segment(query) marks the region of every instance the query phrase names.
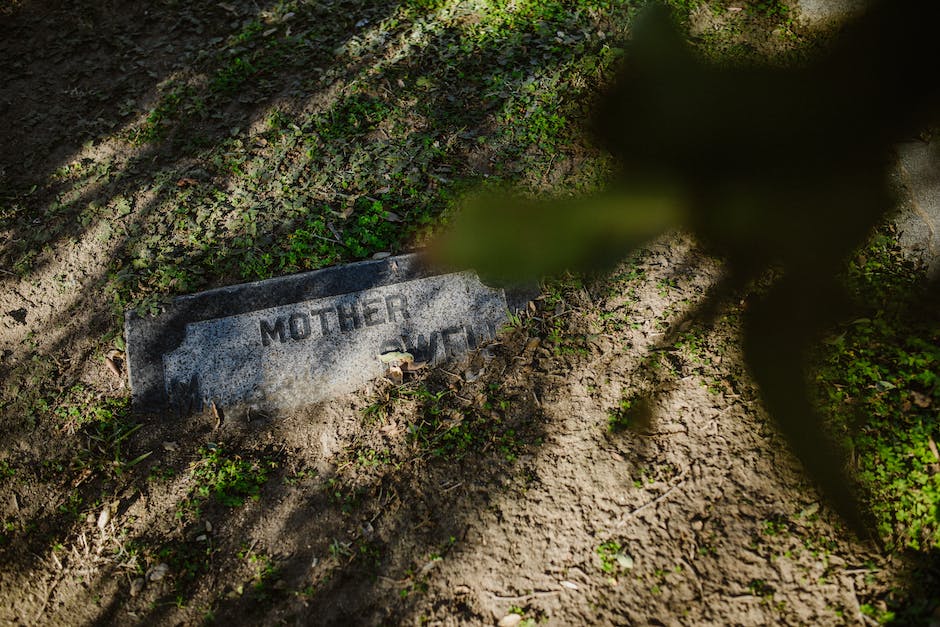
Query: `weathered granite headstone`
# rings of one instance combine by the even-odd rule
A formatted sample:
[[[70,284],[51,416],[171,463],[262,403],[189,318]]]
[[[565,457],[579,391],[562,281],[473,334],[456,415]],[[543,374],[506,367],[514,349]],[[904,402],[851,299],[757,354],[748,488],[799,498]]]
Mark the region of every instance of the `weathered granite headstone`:
[[[940,278],[940,143],[908,142],[898,146],[899,166],[902,180],[910,193],[909,203],[902,203],[902,211],[895,217],[899,233],[899,244],[907,256],[926,267],[929,277]]]
[[[520,307],[531,294],[495,288],[488,287],[470,272],[435,275],[414,255],[403,255],[219,289],[177,298],[157,317],[143,317],[128,311],[125,326],[129,375],[135,408],[139,410],[175,409],[185,414],[212,404],[222,408],[241,406],[258,409],[291,408],[320,401],[355,389],[384,373],[387,367],[378,357],[391,351],[407,352],[432,366],[460,357],[493,338],[510,310]]]
[[[799,22],[805,26],[814,27],[823,27],[836,25],[863,12],[871,4],[871,0],[797,0],[795,4],[799,18]]]

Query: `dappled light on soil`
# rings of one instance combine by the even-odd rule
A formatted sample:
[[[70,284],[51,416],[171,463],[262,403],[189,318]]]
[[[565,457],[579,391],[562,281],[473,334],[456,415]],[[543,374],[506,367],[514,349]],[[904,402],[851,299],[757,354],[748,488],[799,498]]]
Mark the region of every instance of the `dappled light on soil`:
[[[0,66],[11,79],[0,88],[1,142],[17,148],[0,154],[0,406],[0,621],[30,624],[254,622],[397,624],[422,621],[479,624],[712,622],[824,624],[881,620],[907,609],[917,618],[933,612],[934,527],[921,515],[916,530],[892,509],[879,512],[884,539],[912,547],[911,559],[855,541],[812,486],[764,410],[740,352],[741,323],[758,301],[711,252],[681,229],[697,198],[668,183],[623,193],[651,210],[625,220],[612,209],[624,198],[598,195],[618,167],[583,133],[597,93],[614,79],[638,2],[462,0],[100,3],[21,1],[0,10]],[[262,413],[213,406],[193,416],[133,414],[125,381],[123,314],[129,308],[146,315],[176,295],[415,249],[458,216],[466,192],[490,200],[507,187],[552,197],[570,235],[607,236],[604,245],[587,249],[608,270],[588,276],[563,274],[542,284],[542,295],[470,361],[405,375],[401,386],[382,381],[302,411]],[[775,1],[739,11],[674,1],[705,56],[802,58],[816,44]],[[882,392],[910,402],[921,429],[937,438],[933,389],[918,376],[932,359],[926,330],[921,344],[908,348],[909,370],[865,384],[842,381],[844,353],[835,353],[820,378],[840,419],[882,380],[896,387],[864,398],[867,407],[883,407]],[[530,212],[488,243],[527,243],[511,263],[490,252],[489,267],[531,274],[532,252],[551,225],[535,203],[481,201],[480,233],[511,204]],[[871,441],[858,440],[860,455],[886,441],[895,473],[911,460],[877,420]],[[554,273],[585,252],[564,236],[544,252],[555,253]],[[916,273],[869,251],[860,271]],[[570,198],[583,193],[610,201],[588,222],[574,214],[596,210]],[[930,495],[929,447],[923,446],[919,502]],[[875,315],[852,328],[890,337]],[[827,346],[857,346],[853,330]],[[638,247],[630,257],[618,249],[628,235]]]

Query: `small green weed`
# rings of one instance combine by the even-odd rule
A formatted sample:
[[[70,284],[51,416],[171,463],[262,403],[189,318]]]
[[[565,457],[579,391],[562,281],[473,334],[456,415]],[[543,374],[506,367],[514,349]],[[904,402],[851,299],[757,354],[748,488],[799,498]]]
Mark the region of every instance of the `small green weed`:
[[[607,431],[614,434],[629,430],[641,432],[648,430],[652,427],[653,419],[653,409],[651,400],[648,396],[633,395],[629,397],[620,399],[617,407],[608,410],[607,419]]]
[[[210,446],[199,449],[201,459],[193,465],[192,476],[196,483],[195,494],[202,499],[213,498],[224,506],[237,507],[243,505],[246,499],[258,500],[262,486],[266,483],[270,472],[278,466],[274,460],[265,457],[255,460],[244,459],[238,455],[230,455],[220,447]]]
[[[156,553],[156,560],[167,564],[173,574],[174,589],[178,594],[178,599],[182,599],[182,592],[192,586],[198,577],[208,571],[211,564],[212,557],[217,551],[210,542],[186,542],[180,541],[163,545]]]
[[[228,95],[236,92],[257,70],[249,60],[241,57],[235,57],[228,65],[219,70],[213,78],[210,84],[211,91],[224,95]]]
[[[864,615],[870,617],[880,624],[886,624],[894,622],[896,616],[894,612],[886,609],[882,609],[870,604],[866,603],[860,605],[859,610]]]
[[[125,397],[100,397],[81,383],[72,386],[57,404],[53,412],[68,432],[79,434],[85,437],[86,446],[76,452],[72,463],[76,466],[120,475],[138,464],[149,456],[151,452],[146,452],[130,460],[126,458],[125,449],[127,440],[144,425],[133,421],[130,410],[130,399]]]
[[[608,412],[608,430],[613,433],[618,433],[631,427],[630,415],[631,416],[632,401],[629,399],[621,399],[618,405],[618,407]]]
[[[782,515],[775,515],[763,521],[762,528],[763,535],[774,536],[781,535],[789,530],[789,523],[787,517]]]
[[[329,549],[330,556],[335,560],[339,561],[343,561],[348,558],[353,556],[352,546],[350,542],[344,542],[334,538],[331,542]]]
[[[673,278],[664,278],[657,281],[657,290],[660,296],[667,297],[672,290],[677,290],[678,286],[677,281]]]
[[[364,489],[350,486],[334,477],[329,479],[326,483],[325,489],[330,502],[339,506],[344,514],[349,514],[358,509],[362,502],[364,495]]]
[[[10,478],[16,475],[16,469],[6,460],[0,460],[0,479],[6,478]]]
[[[78,490],[72,490],[68,494],[63,502],[57,508],[59,513],[64,515],[71,520],[76,521],[82,518],[84,505],[84,501],[81,494]]]
[[[249,564],[253,571],[252,584],[252,589],[257,600],[265,600],[272,594],[271,582],[276,579],[279,571],[274,561],[271,557],[251,551],[243,549],[236,554],[240,559],[244,559]]]
[[[764,17],[770,19],[777,21],[785,20],[789,18],[790,10],[788,6],[780,0],[757,0],[756,2],[752,2],[747,5],[750,12]]]
[[[491,383],[480,409],[472,409],[465,413],[456,413],[442,402],[449,390],[433,393],[422,387],[406,393],[424,399],[424,416],[408,427],[408,438],[421,449],[436,457],[460,459],[472,453],[480,453],[494,448],[504,460],[513,462],[525,446],[515,428],[507,424],[507,413],[511,406],[510,400],[502,398],[500,386]]]
[[[390,452],[386,449],[378,450],[370,448],[358,449],[356,452],[356,463],[363,468],[371,468],[379,466],[391,464],[392,460]]]
[[[751,594],[767,599],[772,599],[775,593],[775,589],[764,580],[760,579],[752,579],[748,585],[748,590]]]
[[[940,425],[935,407],[940,405],[940,334],[935,324],[906,323],[882,313],[872,319],[858,320],[830,343],[831,353],[816,378],[821,390],[825,390],[824,405],[835,419],[844,437],[854,451],[860,476],[873,490],[873,505],[884,539],[914,548],[930,546],[940,547],[940,476],[930,470],[939,462],[936,441],[940,436]]]
[[[158,141],[164,138],[171,127],[186,117],[204,113],[205,103],[193,87],[186,85],[169,85],[166,91],[162,94],[158,102],[149,112],[141,125],[131,131],[127,138],[133,143],[138,145]]]
[[[596,552],[599,558],[602,571],[609,575],[615,575],[623,570],[632,569],[634,564],[633,558],[625,552],[625,548],[618,542],[614,540],[610,540],[601,544],[596,548]]]

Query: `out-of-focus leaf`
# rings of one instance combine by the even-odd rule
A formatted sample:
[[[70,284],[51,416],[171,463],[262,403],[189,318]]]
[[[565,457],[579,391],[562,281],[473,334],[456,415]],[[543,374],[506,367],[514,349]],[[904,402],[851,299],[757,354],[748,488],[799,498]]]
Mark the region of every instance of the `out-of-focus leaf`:
[[[434,248],[437,259],[447,265],[475,268],[485,278],[505,281],[524,280],[572,269],[586,269],[610,265],[621,259],[629,250],[670,229],[676,228],[684,222],[683,201],[674,186],[643,184],[586,198],[570,198],[541,201],[526,199],[515,195],[494,193],[482,194],[468,200],[449,233]]]
[[[706,63],[689,48],[664,5],[650,9],[637,23],[618,78],[598,103],[592,120],[597,141],[617,158],[622,172],[615,191],[584,199],[536,201],[492,194],[473,198],[437,250],[437,257],[455,265],[474,267],[486,276],[522,280],[571,269],[603,268],[662,231],[682,225],[728,263],[730,284],[741,285],[775,267],[782,278],[747,311],[744,338],[745,355],[768,409],[806,469],[844,519],[860,534],[866,526],[848,474],[846,453],[827,437],[805,387],[806,352],[833,324],[851,313],[837,279],[847,256],[860,245],[893,206],[887,175],[895,142],[914,136],[940,112],[940,81],[924,81],[938,65],[934,42],[940,4],[898,0],[874,2],[865,15],[845,27],[821,55],[794,67],[733,65]]]

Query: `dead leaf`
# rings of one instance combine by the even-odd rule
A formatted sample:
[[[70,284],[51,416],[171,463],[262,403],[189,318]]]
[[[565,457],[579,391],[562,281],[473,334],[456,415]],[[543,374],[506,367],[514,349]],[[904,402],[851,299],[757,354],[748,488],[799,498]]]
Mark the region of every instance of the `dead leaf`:
[[[384,353],[377,358],[384,363],[391,364],[395,362],[404,363],[412,363],[414,360],[413,354],[406,352],[390,351],[385,353]]]
[[[142,592],[145,586],[145,578],[138,577],[132,581],[129,592],[132,597],[135,597]]]
[[[108,369],[117,379],[122,379],[121,371],[114,360],[109,356],[105,356],[105,362]]]
[[[159,581],[164,578],[169,571],[169,566],[165,563],[159,563],[149,570],[146,577],[149,581]]]
[[[932,403],[932,398],[928,396],[917,391],[912,391],[912,399],[915,406],[922,408],[929,408]]]
[[[441,561],[440,559],[433,559],[423,565],[418,574],[419,579],[424,577],[428,575],[428,573],[439,565]]]
[[[106,526],[111,519],[111,510],[110,505],[105,505],[102,509],[98,517],[97,522],[97,527],[103,531]]]
[[[214,401],[210,401],[210,410],[212,415],[215,420],[215,424],[213,428],[216,429],[221,425],[222,417],[221,413],[219,409],[216,405]]]
[[[342,237],[340,233],[332,223],[328,221],[327,226],[337,242],[342,242]]]
[[[928,445],[932,453],[937,460],[940,461],[940,452],[932,436],[928,436]]]
[[[380,427],[380,431],[386,435],[390,437],[394,437],[398,435],[402,432],[401,428],[395,423],[390,423]]]

